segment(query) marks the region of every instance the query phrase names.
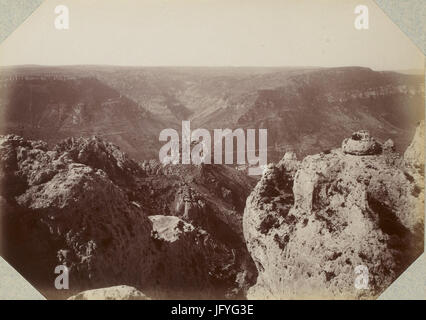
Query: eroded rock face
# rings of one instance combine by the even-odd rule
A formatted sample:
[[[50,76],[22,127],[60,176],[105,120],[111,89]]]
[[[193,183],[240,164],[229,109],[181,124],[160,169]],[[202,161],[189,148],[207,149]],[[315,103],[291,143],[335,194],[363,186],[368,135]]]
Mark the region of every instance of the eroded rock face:
[[[61,264],[66,265],[69,269],[73,292],[92,287],[124,283],[132,283],[139,286],[143,285],[156,259],[151,238],[151,224],[143,210],[133,205],[123,191],[111,181],[105,171],[75,162],[66,154],[47,150],[45,145],[13,136],[6,136],[0,140],[0,155],[3,165],[1,190],[9,208],[2,208],[3,227],[2,234],[5,243],[4,254],[14,262],[17,267],[32,275],[36,281],[45,282],[46,278],[51,278],[53,283],[55,266]]]
[[[424,160],[425,140],[425,133],[424,135],[425,128],[425,124],[423,119],[418,125],[414,136],[412,142],[409,146],[404,154],[404,159],[408,167],[415,170],[420,176],[424,176],[424,168],[425,164]]]
[[[100,169],[107,173],[108,177],[117,185],[126,187],[134,185],[134,180],[135,176],[143,176],[144,174],[142,168],[125,153],[120,150],[116,145],[103,140],[98,137],[84,138],[74,138],[72,137],[58,143],[53,150],[62,155],[65,155],[77,163],[81,163],[96,169]]]
[[[96,289],[84,291],[68,298],[68,300],[150,300],[150,298],[140,291],[133,287],[129,286],[121,285],[122,286],[117,286],[105,288]]]
[[[393,140],[391,139],[387,139],[389,140],[386,140],[383,144],[382,148],[384,152],[394,152],[396,151],[395,146],[395,144]]]
[[[140,202],[146,208],[149,202],[150,215],[162,215],[175,216],[198,229],[204,230],[214,242],[224,244],[227,249],[235,254],[235,262],[232,267],[238,272],[229,274],[235,274],[236,279],[227,278],[225,287],[219,280],[218,285],[224,288],[228,287],[224,292],[227,297],[244,298],[247,288],[254,284],[257,276],[257,270],[247,250],[242,228],[242,219],[246,200],[254,184],[253,179],[234,169],[227,166],[217,165],[171,165],[163,166],[153,161],[146,161],[141,165],[148,174],[147,180],[149,183],[141,194],[148,196]],[[234,288],[228,288],[232,281]]]
[[[220,292],[233,296],[239,293],[240,288],[234,284],[238,277],[244,276],[244,271],[234,250],[219,242],[203,229],[194,226],[175,216],[156,215],[149,217],[153,226],[153,239],[161,257],[153,271],[152,276],[156,281],[155,288],[162,296],[174,298],[178,297],[183,298],[187,297],[188,292],[197,292],[197,297],[206,298],[213,296],[220,296]],[[214,295],[211,290],[218,290]]]
[[[362,130],[357,132],[353,133],[351,137],[346,139],[342,143],[342,151],[347,154],[358,155],[375,155],[380,154],[382,150],[382,146],[371,136],[369,132],[365,130]]]
[[[16,135],[0,136],[0,209],[2,243],[1,254],[49,298],[57,298],[58,290],[54,290],[55,270],[56,265],[66,265],[70,272],[70,290],[61,290],[62,298],[89,289],[127,284],[136,287],[153,298],[243,298],[248,287],[253,284],[257,275],[256,270],[246,248],[242,232],[243,197],[248,195],[248,186],[236,171],[229,168],[205,168],[201,166],[159,167],[153,162],[139,165],[113,145],[98,138],[65,140],[51,149],[44,142],[26,140]],[[149,217],[160,213],[169,216],[159,219]],[[173,241],[166,236],[170,233],[176,237]]]
[[[248,247],[257,267],[259,274],[256,285],[249,290],[248,298],[375,298],[423,251],[423,213],[424,203],[419,184],[408,172],[401,158],[395,153],[377,154],[373,138],[363,135],[360,140],[352,139],[343,144],[345,151],[356,142],[356,148],[349,149],[352,153],[364,155],[350,154],[339,149],[305,158],[294,176],[282,173],[278,165],[270,165],[247,201],[243,225]],[[356,276],[355,271],[356,266],[367,266],[369,274],[369,289],[357,289],[354,284]]]

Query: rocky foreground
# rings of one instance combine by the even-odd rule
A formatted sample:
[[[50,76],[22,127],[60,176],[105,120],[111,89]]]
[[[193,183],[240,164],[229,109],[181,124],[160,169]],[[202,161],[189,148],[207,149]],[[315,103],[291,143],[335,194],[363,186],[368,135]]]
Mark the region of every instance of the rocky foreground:
[[[252,183],[246,176],[230,168],[214,166],[163,167],[155,162],[136,163],[116,146],[97,138],[67,139],[50,149],[45,142],[26,140],[14,134],[0,137],[1,223],[2,244],[0,253],[30,281],[49,298],[64,298],[84,290],[128,284],[139,289],[152,298],[241,298],[256,279],[256,270],[245,246],[242,229],[242,219],[244,204]],[[69,290],[54,289],[55,267],[60,264],[67,266],[70,272]]]
[[[398,154],[392,141],[378,142],[366,131],[359,131],[343,141],[341,148],[322,152],[299,161],[294,153],[286,153],[279,163],[269,165],[250,195],[254,180],[229,167],[210,165],[192,166],[176,165],[162,166],[155,161],[135,162],[117,147],[98,138],[67,139],[51,148],[44,142],[27,140],[15,135],[0,136],[1,228],[2,239],[0,253],[5,258],[49,298],[93,299],[222,298],[376,298],[423,251],[424,201],[424,125],[422,121],[404,157]],[[54,289],[55,267],[61,264],[70,269],[70,290]],[[354,286],[356,266],[368,267],[368,289],[359,289]]]
[[[247,200],[243,223],[246,242],[259,273],[256,285],[249,289],[248,298],[260,299],[329,298],[375,298],[399,276],[423,251],[424,209],[424,121],[419,125],[412,143],[402,157],[396,151],[391,139],[382,144],[377,141],[366,131],[357,132],[343,142],[341,148],[306,157],[299,162],[294,154],[287,153],[278,164],[268,166],[259,182]],[[360,265],[368,268],[368,288],[358,289],[355,285],[355,268]]]

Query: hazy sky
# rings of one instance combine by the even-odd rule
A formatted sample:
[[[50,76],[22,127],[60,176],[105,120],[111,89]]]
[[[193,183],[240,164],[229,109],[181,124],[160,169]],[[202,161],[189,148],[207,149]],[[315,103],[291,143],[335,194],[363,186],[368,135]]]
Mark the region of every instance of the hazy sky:
[[[424,69],[424,55],[372,1],[362,0],[190,0],[46,0],[39,9],[0,45],[0,65],[29,64],[56,65],[75,64],[99,64],[157,66],[163,65],[188,66],[340,66],[354,65],[370,67],[376,70]],[[70,15],[70,30],[56,30],[54,26],[54,8],[60,4],[68,5]],[[369,9],[369,30],[357,31],[354,26],[355,15],[354,10],[357,4],[366,4]]]

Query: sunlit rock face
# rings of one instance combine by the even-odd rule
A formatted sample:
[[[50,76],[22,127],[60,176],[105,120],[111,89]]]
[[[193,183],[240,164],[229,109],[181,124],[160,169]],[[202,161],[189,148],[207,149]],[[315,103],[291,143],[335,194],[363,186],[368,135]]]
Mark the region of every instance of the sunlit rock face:
[[[399,276],[423,250],[423,215],[424,205],[422,176],[412,174],[412,163],[418,164],[417,159],[420,150],[413,146],[408,149],[404,159],[390,148],[383,152],[380,145],[366,131],[355,133],[350,139],[346,139],[342,148],[304,158],[299,164],[297,172],[280,165],[269,165],[262,178],[247,200],[243,224],[248,247],[259,273],[256,285],[249,290],[248,298],[375,298]],[[368,289],[359,289],[355,286],[357,265],[368,267]],[[421,135],[419,128],[416,137]]]
[[[96,289],[84,291],[68,298],[68,300],[150,300],[150,298],[140,291],[133,287],[122,285],[118,286]]]
[[[404,159],[408,167],[412,170],[417,172],[420,176],[424,176],[424,168],[425,164],[424,160],[425,142],[425,134],[424,132],[425,128],[425,124],[423,119],[418,125],[412,142],[409,146],[404,154]]]
[[[362,130],[352,134],[351,138],[345,139],[342,143],[342,151],[347,154],[358,155],[371,155],[380,154],[382,150],[382,146],[372,137],[371,137],[369,131]]]

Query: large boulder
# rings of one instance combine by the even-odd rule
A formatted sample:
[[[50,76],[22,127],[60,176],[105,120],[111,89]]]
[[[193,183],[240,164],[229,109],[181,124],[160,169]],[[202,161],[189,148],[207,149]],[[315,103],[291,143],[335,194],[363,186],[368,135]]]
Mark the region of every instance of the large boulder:
[[[77,294],[68,298],[68,300],[150,300],[150,298],[140,291],[133,287],[124,285],[119,285],[121,286],[116,286],[104,288],[89,290],[84,291]]]
[[[409,175],[402,161],[395,161],[396,155],[381,154],[375,155],[371,148],[362,149],[359,145],[355,156],[339,149],[326,153],[305,157],[294,177],[283,174],[279,166],[270,165],[247,201],[243,225],[248,248],[257,267],[259,274],[256,285],[249,290],[248,298],[375,298],[396,279],[399,275],[423,251],[423,198],[418,191],[416,181]],[[357,267],[368,271],[368,289],[360,289],[355,286]],[[361,150],[370,150],[369,155],[361,155]]]
[[[342,151],[347,154],[358,155],[376,155],[382,153],[382,148],[381,144],[376,141],[370,134],[367,130],[361,130],[360,131],[353,133],[351,137],[346,139],[342,143]]]

